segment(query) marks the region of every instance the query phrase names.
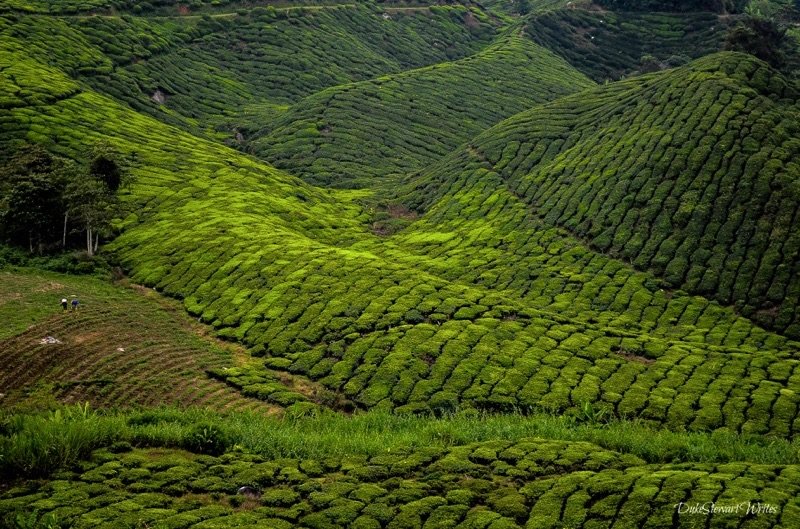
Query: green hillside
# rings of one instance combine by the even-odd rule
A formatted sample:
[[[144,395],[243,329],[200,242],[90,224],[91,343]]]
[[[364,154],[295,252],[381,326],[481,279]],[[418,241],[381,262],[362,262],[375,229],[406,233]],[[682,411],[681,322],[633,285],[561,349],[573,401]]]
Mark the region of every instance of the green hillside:
[[[359,203],[365,192],[320,191],[225,148],[166,127],[90,92],[83,92],[49,105],[11,109],[7,114],[26,126],[28,136],[70,123],[60,138],[78,142],[101,136],[113,138],[120,151],[137,151],[136,184],[131,198],[143,205],[112,246],[134,280],[183,299],[186,310],[214,326],[221,335],[243,341],[255,355],[266,355],[268,367],[308,376],[360,406],[409,410],[446,410],[461,406],[498,410],[520,408],[578,412],[589,401],[617,416],[636,416],[672,427],[717,428],[792,435],[800,425],[795,420],[798,398],[793,389],[797,346],[699,298],[660,290],[658,281],[595,254],[560,232],[538,231],[520,200],[494,183],[490,173],[482,168],[473,188],[460,190],[410,229],[388,240],[371,233],[369,213]],[[521,257],[560,278],[539,293],[528,284],[514,285],[512,275],[525,271],[529,282],[539,273],[515,265]],[[594,275],[566,272],[580,255]],[[549,241],[551,259],[542,260],[539,242]],[[726,64],[723,56],[708,61]],[[658,84],[658,77],[639,81]],[[624,94],[625,83],[613,89]]]
[[[377,178],[414,171],[443,156],[460,144],[491,125],[526,108],[590,86],[591,82],[552,54],[518,36],[502,37],[489,48],[465,59],[357,83],[342,85],[319,92],[297,103],[278,119],[269,133],[252,141],[252,149],[260,157],[315,184],[326,185],[368,186]]]
[[[600,400],[618,415],[642,414],[650,420],[700,428],[720,426],[792,433],[797,427],[790,414],[738,416],[746,401],[736,401],[730,391],[765,396],[764,406],[795,409],[797,396],[786,392],[797,346],[699,298],[661,292],[657,281],[595,255],[561,233],[542,230],[518,231],[524,202],[494,186],[485,168],[470,189],[441,202],[441,208],[389,241],[370,231],[370,213],[360,204],[366,193],[321,191],[233,151],[170,128],[90,91],[76,92],[66,79],[64,92],[54,92],[62,83],[53,75],[52,93],[40,97],[44,105],[13,107],[3,114],[17,127],[3,127],[19,136],[48,141],[42,131],[57,131],[54,149],[68,153],[94,138],[109,137],[122,152],[136,153],[136,183],[130,199],[142,205],[113,247],[133,279],[183,299],[185,307],[224,335],[244,342],[255,354],[270,356],[269,366],[306,375],[366,408],[444,409],[462,404],[501,410],[513,407],[577,410],[587,401]],[[696,84],[713,88],[718,84],[707,70],[715,63],[720,76],[728,63],[722,55],[685,70],[606,88],[612,102],[637,85],[669,86],[671,79],[693,74],[711,79]],[[521,256],[562,277],[538,292],[529,283],[538,273],[515,265]],[[584,253],[592,268],[609,272],[564,277],[564,265]],[[718,369],[730,370],[731,378],[717,380],[717,399],[700,400]],[[769,366],[770,387],[752,385],[765,375],[746,368],[755,358]],[[660,387],[665,396],[646,403],[635,398],[644,387]],[[538,255],[536,242],[551,240],[556,258],[544,261]],[[707,367],[668,377],[663,376],[683,361]],[[602,99],[579,96],[574,100],[602,107]],[[525,272],[529,284],[514,285],[512,276]],[[682,410],[670,404],[683,393]],[[674,385],[691,374],[697,382]],[[710,416],[691,413],[699,404]],[[537,123],[548,123],[537,109]],[[757,69],[759,63],[735,61]],[[643,385],[627,386],[634,377]],[[500,127],[523,120],[524,114]],[[605,358],[602,370],[593,364]],[[559,109],[559,120],[570,116]],[[16,69],[30,63],[15,61]],[[553,151],[561,144],[547,142]]]
[[[380,10],[354,6],[284,9],[222,13],[213,17],[63,17],[17,16],[0,20],[0,29],[7,38],[6,46],[15,41],[43,63],[56,63],[60,69],[104,94],[163,121],[203,135],[234,139],[237,132],[247,134],[251,128],[263,128],[263,121],[281,110],[285,105],[324,88],[438,62],[464,57],[486,46],[495,32],[489,20],[478,11],[459,6],[397,12],[385,19]],[[242,112],[256,112],[252,120],[240,118]]]
[[[708,12],[694,12],[686,14],[663,12],[622,12],[581,9],[557,9],[530,16],[525,26],[528,37],[566,59],[572,65],[595,81],[616,80],[638,71],[679,66],[691,60],[723,49],[726,33],[735,23],[735,19]]]
[[[792,101],[794,92],[784,79],[761,63],[735,56],[713,56],[671,73],[647,77],[541,107],[507,121],[473,142],[473,156],[480,160],[549,225],[562,226],[597,249],[661,276],[667,286],[706,295],[790,336],[798,337],[798,244],[795,136],[796,106]],[[448,168],[436,178],[452,183],[459,169]],[[431,196],[427,187],[418,196]]]
[[[800,428],[800,257],[797,87],[789,76],[746,54],[717,51],[732,19],[709,13],[612,12],[546,0],[530,2],[528,16],[499,5],[348,4],[339,6],[196,1],[182,15],[177,2],[84,1],[56,4],[3,2],[0,17],[0,161],[30,142],[80,162],[89,148],[105,141],[124,163],[132,184],[120,192],[127,211],[104,236],[98,270],[110,262],[118,281],[4,266],[2,262],[48,263],[48,255],[25,261],[23,248],[0,253],[0,527],[37,527],[518,528],[796,527],[800,521],[797,487]],[[693,515],[675,509],[679,503],[770,503],[768,513]],[[664,64],[674,54],[698,59],[675,69],[640,75],[642,54]],[[84,301],[81,311],[62,313],[57,300],[74,293]],[[4,188],[20,175],[0,174],[0,223],[6,220]],[[99,412],[65,404],[88,400]]]

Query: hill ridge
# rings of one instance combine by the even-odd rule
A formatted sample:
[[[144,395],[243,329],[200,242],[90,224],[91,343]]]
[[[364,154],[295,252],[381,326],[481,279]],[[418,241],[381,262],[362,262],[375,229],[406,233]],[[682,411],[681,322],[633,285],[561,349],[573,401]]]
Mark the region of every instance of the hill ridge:
[[[653,74],[605,87],[599,87],[579,96],[569,96],[515,116],[484,133],[471,143],[472,152],[481,152],[479,159],[486,162],[528,205],[538,209],[538,214],[547,224],[565,227],[579,237],[586,239],[595,247],[630,260],[638,268],[648,267],[637,260],[629,244],[623,252],[622,244],[597,238],[600,234],[597,228],[571,220],[567,222],[558,217],[565,211],[556,184],[562,178],[566,191],[577,187],[576,177],[580,175],[587,186],[600,186],[606,179],[629,178],[632,170],[624,165],[635,162],[634,156],[627,156],[622,164],[612,158],[620,152],[622,137],[635,127],[643,128],[643,120],[670,119],[667,108],[692,112],[680,100],[694,97],[683,89],[670,96],[668,90],[679,79],[698,93],[710,94],[733,89],[739,105],[751,103],[754,119],[778,119],[782,124],[772,134],[781,134],[780,130],[788,125],[784,117],[787,112],[796,112],[791,102],[773,101],[764,95],[781,97],[796,94],[796,89],[761,62],[741,55],[722,54],[712,56],[672,72]],[[456,169],[447,168],[437,177],[437,167],[412,180],[411,187],[416,189],[402,199],[414,207],[430,206],[437,195],[436,189],[445,189],[452,184]],[[588,159],[595,166],[598,156],[585,154],[580,150],[592,138],[616,143],[616,147],[603,147],[605,166],[619,165],[619,170],[584,169]],[[670,166],[659,166],[648,160],[646,152],[660,152],[648,146],[639,157],[637,171],[647,170],[648,177],[639,179],[639,186],[663,178]],[[660,129],[648,130],[631,145],[644,141],[654,146],[660,144],[652,142],[659,137],[672,138]],[[798,200],[789,185],[783,193],[785,201],[780,207],[792,209],[791,203]],[[697,129],[698,117],[695,112],[691,135],[683,133],[687,140],[694,142],[703,131]],[[780,327],[794,336],[792,316],[784,314]],[[685,286],[682,280],[663,275],[665,268],[655,269],[674,288]],[[704,157],[688,167],[688,172],[699,171],[708,161],[709,150]],[[590,212],[600,207],[600,202],[583,202]],[[582,165],[572,166],[576,151],[581,153]],[[791,151],[785,148],[778,155],[790,161]],[[645,243],[653,235],[651,222],[644,236]],[[602,222],[610,217],[606,214],[594,214],[593,218]],[[627,229],[639,233],[643,229],[641,224],[635,224]],[[784,216],[778,222],[791,223],[796,216]],[[532,138],[548,138],[545,143],[524,139],[526,135]],[[709,105],[710,98],[706,97],[692,104]],[[574,172],[573,180],[564,179],[567,169]],[[794,311],[793,301],[788,299],[786,311]],[[735,133],[741,126],[728,124],[728,129]],[[784,258],[791,267],[791,251]],[[777,174],[775,178],[782,182],[788,177]],[[605,185],[601,188],[607,193],[612,186]],[[730,303],[729,298],[719,297],[723,303]],[[787,285],[797,284],[797,280],[789,279]],[[689,291],[696,291],[696,285],[688,285]],[[756,311],[744,309],[746,314],[751,315]],[[595,139],[593,149],[601,148]],[[774,242],[783,244],[783,239],[775,238]],[[761,319],[761,323],[769,325],[771,321]],[[791,137],[783,132],[784,141]],[[549,128],[552,121],[557,128]],[[681,155],[690,156],[690,150]],[[738,142],[730,148],[737,149]]]
[[[375,179],[416,169],[453,149],[475,132],[519,109],[592,85],[588,80],[550,52],[528,41],[515,32],[503,35],[490,46],[474,55],[457,60],[325,89],[302,100],[285,112],[263,137],[258,137],[250,144],[254,152],[281,168],[323,185],[380,185]],[[454,87],[454,91],[428,95],[428,89],[434,84]],[[383,117],[392,123],[385,127],[372,121]]]

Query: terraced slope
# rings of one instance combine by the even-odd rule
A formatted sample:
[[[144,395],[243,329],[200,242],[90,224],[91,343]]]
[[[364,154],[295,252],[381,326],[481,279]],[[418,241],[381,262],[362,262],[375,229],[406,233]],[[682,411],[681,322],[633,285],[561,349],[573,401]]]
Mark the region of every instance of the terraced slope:
[[[546,225],[563,227],[595,248],[662,277],[667,286],[705,295],[789,336],[800,337],[798,306],[800,291],[797,167],[797,109],[792,100],[780,100],[795,93],[782,77],[762,63],[739,55],[713,56],[676,71],[602,88],[521,114],[482,135],[460,161],[466,166],[476,161],[530,206]],[[476,178],[471,167],[460,176],[457,162],[434,177],[447,186],[486,185],[482,182],[465,182],[465,178]],[[431,197],[434,191],[422,183],[417,196]]]
[[[636,436],[612,437],[626,428],[705,431],[654,444],[665,450],[646,460],[586,442],[527,439],[503,426],[537,417],[499,416],[498,429],[480,435],[515,439],[467,444],[437,437],[435,449],[407,436],[363,455],[304,457],[319,439],[275,442],[294,426],[292,418],[252,447],[261,430],[241,422],[227,454],[217,457],[177,451],[198,412],[146,411],[130,421],[110,413],[97,419],[121,426],[118,442],[44,480],[0,482],[0,525],[98,527],[517,528],[796,527],[800,522],[797,447],[771,438],[800,439],[800,345],[797,341],[797,241],[796,93],[786,80],[758,61],[736,54],[715,55],[678,70],[593,88],[543,104],[503,122],[465,144],[470,135],[507,115],[522,97],[543,102],[592,82],[533,43],[511,34],[469,59],[351,84],[373,65],[348,65],[336,74],[348,83],[310,96],[304,92],[341,79],[295,77],[245,109],[251,126],[262,116],[290,120],[267,148],[310,181],[376,184],[375,176],[420,169],[392,203],[379,204],[372,190],[322,189],[231,149],[186,132],[232,119],[192,105],[196,87],[227,86],[218,109],[255,95],[246,84],[228,84],[223,17],[178,20],[48,19],[49,26],[25,17],[0,23],[0,146],[5,151],[29,139],[69,157],[101,138],[131,158],[135,184],[124,200],[135,206],[109,250],[138,281],[176,298],[193,317],[246,346],[251,358],[198,337],[172,306],[112,286],[52,276],[0,276],[0,319],[12,325],[0,331],[0,385],[12,388],[4,402],[17,402],[35,384],[52,384],[59,398],[106,405],[174,403],[272,411],[277,405],[317,411],[314,401],[336,408],[414,413],[553,411],[564,424],[595,423],[601,444],[623,450]],[[178,34],[200,50],[207,72],[180,80],[154,118],[131,108],[177,61]],[[40,449],[56,463],[69,443],[22,435],[26,419],[17,415],[0,425],[0,448],[17,447],[17,462]],[[271,20],[248,40],[280,26],[283,35],[312,35],[315,20],[368,12],[345,9]],[[416,137],[417,113],[395,129],[385,124],[424,91],[438,118]],[[119,42],[133,43],[146,28],[155,28],[153,53],[143,62],[99,38],[119,30]],[[725,513],[697,517],[675,509],[680,502],[740,506],[768,502],[758,514]],[[719,438],[762,445],[778,461],[742,462]],[[378,69],[406,69],[428,33],[400,59],[374,43]],[[85,307],[77,313],[51,315],[41,308],[65,294],[79,294]],[[429,28],[464,10],[447,8],[405,18]],[[698,458],[688,443],[711,439],[717,457]],[[370,146],[410,138],[408,150],[385,153]],[[247,50],[238,66],[247,71],[261,60]],[[481,46],[484,36],[471,34],[458,49]],[[304,152],[311,137],[311,163],[282,154]],[[257,498],[234,495],[242,484],[258,489]],[[158,413],[172,414],[180,425],[157,423]],[[294,73],[305,64],[299,53],[286,69]],[[743,312],[781,332],[770,331],[742,316]],[[334,93],[323,107],[305,104]],[[198,64],[188,61],[180,67],[195,74]],[[460,92],[442,80],[457,78]],[[205,423],[199,436],[215,436]],[[40,343],[48,335],[62,343]]]
[[[124,222],[124,232],[112,247],[136,280],[182,299],[186,309],[225,336],[244,342],[253,354],[266,356],[265,367],[309,377],[358,407],[441,412],[460,406],[495,410],[544,409],[576,414],[589,402],[615,416],[635,416],[671,428],[714,429],[793,436],[798,432],[798,344],[760,328],[713,303],[678,292],[662,292],[656,279],[587,249],[564,232],[533,223],[526,207],[471,151],[457,153],[444,164],[471,162],[469,178],[455,172],[449,199],[400,235],[387,239],[371,232],[371,214],[360,205],[367,192],[320,190],[222,146],[197,139],[132,111],[88,90],[23,99],[3,114],[5,137],[40,137],[49,130],[60,140],[52,146],[68,154],[99,137],[109,138],[122,153],[136,151],[135,184],[130,199],[143,207]],[[712,88],[728,61],[716,56],[719,73],[705,72]],[[30,60],[14,62],[15,68],[37,70]],[[244,387],[238,373],[229,378],[232,385]],[[656,85],[673,74],[643,80]],[[622,95],[631,85],[623,83],[612,89]],[[699,79],[710,62],[694,67]],[[738,64],[761,64],[730,56]]]
[[[0,17],[0,38],[19,39],[34,57],[45,63],[56,63],[69,74],[99,91],[163,121],[203,135],[228,139],[262,127],[288,104],[327,87],[458,58],[474,53],[489,43],[495,29],[482,11],[458,6],[396,12],[384,19],[381,11],[353,5],[307,8],[233,12],[211,18],[191,17],[54,17],[32,16]],[[255,113],[249,120],[240,114]]]
[[[72,15],[112,15],[122,12],[128,14],[133,13],[146,16],[172,16],[193,17],[211,13],[226,13],[244,9],[278,7],[276,8],[295,7],[321,7],[344,4],[349,5],[357,3],[353,0],[258,0],[254,1],[242,0],[198,0],[188,3],[178,0],[160,0],[144,3],[137,0],[62,0],[56,3],[45,0],[3,0],[0,4],[0,10],[45,14]],[[391,0],[381,3],[395,3]]]
[[[245,362],[246,358],[233,359],[231,350],[214,344],[211,339],[201,339],[188,321],[173,304],[157,301],[150,295],[111,285],[102,280],[54,274],[4,272],[0,273],[0,289],[3,301],[0,305],[0,317],[4,322],[3,334],[0,338],[0,385],[3,389],[2,406],[7,407],[21,402],[37,391],[48,394],[63,402],[89,402],[100,407],[170,404],[179,406],[202,405],[223,409],[275,411],[262,402],[245,397],[206,374],[207,369]],[[82,304],[77,312],[62,312],[59,299],[78,295]]]
[[[649,62],[660,62],[665,67],[674,67],[703,56],[723,49],[726,32],[736,20],[730,17],[723,17],[713,13],[683,13],[679,14],[651,12],[633,13],[569,8],[550,10],[529,16],[525,27],[527,35],[535,42],[561,56],[576,68],[597,82],[619,79],[653,64],[643,66],[642,58],[649,55],[653,58]]]
[[[763,465],[743,463],[692,465],[647,465],[636,457],[602,449],[589,443],[527,439],[519,442],[501,441],[478,443],[444,450],[426,449],[343,460],[284,459],[272,460],[239,452],[217,457],[203,456],[175,450],[147,449],[114,454],[104,450],[96,452],[91,461],[58,475],[58,479],[40,487],[33,483],[16,486],[0,494],[0,512],[31,513],[33,519],[83,527],[156,526],[175,528],[247,527],[296,528],[423,528],[446,527],[495,529],[583,527],[604,528],[618,527],[675,528],[698,527],[698,519],[707,527],[794,528],[800,521],[798,465]],[[712,502],[738,512],[720,510],[710,515],[679,514],[675,506],[682,501],[685,507]],[[249,499],[233,495],[242,484],[257,488],[259,497]]]
[[[252,147],[259,156],[315,184],[340,186],[369,185],[377,178],[413,171],[445,155],[460,144],[496,122],[529,107],[590,86],[591,82],[553,54],[520,37],[508,35],[480,53],[465,59],[352,84],[342,85],[317,93],[299,102],[279,118],[271,132],[253,142]]]

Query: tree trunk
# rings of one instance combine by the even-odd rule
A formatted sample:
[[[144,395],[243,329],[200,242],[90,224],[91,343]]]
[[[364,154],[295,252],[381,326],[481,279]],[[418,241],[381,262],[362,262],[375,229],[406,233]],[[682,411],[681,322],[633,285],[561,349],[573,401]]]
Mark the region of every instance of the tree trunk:
[[[68,213],[65,213],[64,220],[63,230],[62,241],[62,249],[65,249],[66,243],[67,230],[68,222]]]
[[[33,254],[32,234],[29,230],[29,250],[30,254]]]
[[[98,249],[99,241],[99,233],[98,231],[95,235],[94,248],[94,253],[96,253]]]
[[[92,232],[91,227],[87,227],[86,231],[87,237],[87,253],[89,256],[93,256],[92,236]]]

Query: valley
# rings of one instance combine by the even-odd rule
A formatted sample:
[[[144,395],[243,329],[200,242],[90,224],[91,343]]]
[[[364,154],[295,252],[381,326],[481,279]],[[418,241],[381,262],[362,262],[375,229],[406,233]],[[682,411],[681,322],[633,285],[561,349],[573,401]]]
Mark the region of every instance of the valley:
[[[291,2],[82,0],[55,2],[0,0],[0,222],[0,359],[0,527],[212,528],[216,527],[387,528],[793,528],[800,524],[800,116],[794,40],[748,42],[757,23],[792,24],[791,2],[645,2],[638,7],[615,1],[420,2]],[[98,257],[65,248],[85,238],[75,213],[67,210],[43,257],[12,228],[14,183],[39,175],[37,166],[16,175],[13,162],[34,143],[65,166],[67,198],[73,171],[98,144],[119,158],[126,177],[103,229],[96,228]],[[60,298],[81,300],[78,310],[61,310]],[[718,512],[694,512],[689,506],[713,503]]]

